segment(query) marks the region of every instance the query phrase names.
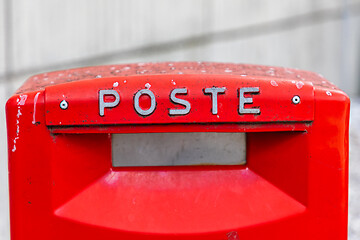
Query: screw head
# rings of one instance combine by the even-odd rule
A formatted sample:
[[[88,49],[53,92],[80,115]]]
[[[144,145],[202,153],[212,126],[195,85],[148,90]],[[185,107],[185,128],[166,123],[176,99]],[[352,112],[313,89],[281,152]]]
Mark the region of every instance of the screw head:
[[[68,102],[66,100],[62,100],[60,103],[60,107],[62,110],[66,110],[68,107]]]
[[[297,95],[293,97],[292,100],[293,104],[299,104],[300,102],[300,97]]]

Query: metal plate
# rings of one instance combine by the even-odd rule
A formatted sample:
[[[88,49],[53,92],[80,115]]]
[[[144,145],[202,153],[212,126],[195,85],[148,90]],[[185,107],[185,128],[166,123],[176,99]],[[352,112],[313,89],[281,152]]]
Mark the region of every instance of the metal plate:
[[[246,148],[245,133],[228,133],[194,132],[192,133],[151,133],[129,134],[112,134],[112,167],[137,166],[175,166],[198,165],[242,165],[246,163]]]

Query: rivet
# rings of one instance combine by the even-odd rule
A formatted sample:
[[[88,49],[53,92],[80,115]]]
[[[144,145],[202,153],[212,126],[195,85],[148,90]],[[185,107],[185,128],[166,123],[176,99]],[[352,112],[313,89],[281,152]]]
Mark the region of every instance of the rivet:
[[[297,95],[292,98],[292,102],[295,104],[299,104],[300,102],[300,97]]]
[[[68,102],[66,100],[62,100],[60,103],[60,107],[62,110],[66,110],[68,107]]]

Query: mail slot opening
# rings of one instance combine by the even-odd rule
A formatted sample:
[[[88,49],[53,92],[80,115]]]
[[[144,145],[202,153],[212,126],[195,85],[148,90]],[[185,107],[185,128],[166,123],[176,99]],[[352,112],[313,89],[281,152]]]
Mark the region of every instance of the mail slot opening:
[[[146,166],[178,166],[201,165],[242,165],[246,164],[246,137],[245,133],[211,132],[192,132],[188,133],[146,133],[124,134],[112,134],[112,163],[113,167]]]

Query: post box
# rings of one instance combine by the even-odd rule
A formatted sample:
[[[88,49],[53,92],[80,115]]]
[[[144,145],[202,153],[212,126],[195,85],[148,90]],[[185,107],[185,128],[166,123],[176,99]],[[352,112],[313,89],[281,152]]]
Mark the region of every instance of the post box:
[[[31,77],[8,101],[6,108],[8,132],[11,240],[87,239],[207,239],[225,240],[276,239],[347,239],[348,167],[348,141],[349,97],[317,73],[284,68],[253,65],[197,62],[166,62],[92,67],[45,73]]]

